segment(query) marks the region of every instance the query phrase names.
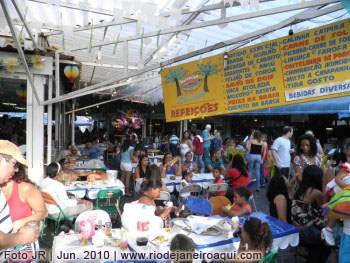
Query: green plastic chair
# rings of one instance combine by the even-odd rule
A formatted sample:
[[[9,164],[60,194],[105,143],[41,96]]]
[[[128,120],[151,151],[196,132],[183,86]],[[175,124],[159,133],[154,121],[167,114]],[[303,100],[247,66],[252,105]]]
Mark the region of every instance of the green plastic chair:
[[[118,189],[103,189],[98,192],[96,200],[96,210],[103,210],[105,211],[109,214],[113,214],[117,213],[117,209],[114,203],[111,206],[110,203],[110,199],[120,199],[122,196],[122,191]],[[108,205],[101,205],[99,199],[108,199]]]
[[[259,261],[259,263],[274,263],[276,260],[278,254],[278,250],[274,250],[276,251],[273,251],[266,256],[266,257]]]
[[[53,198],[51,195],[45,192],[41,192],[41,194],[44,200],[45,204],[56,205],[60,211],[58,216],[56,217],[49,215],[44,219],[43,218],[43,222],[40,233],[40,239],[43,240],[43,237],[45,229],[45,224],[47,219],[49,219],[55,221],[55,227],[56,225],[55,231],[55,235],[57,235],[59,231],[60,226],[62,222],[63,221],[67,222],[71,228],[72,229],[74,229],[72,222],[72,220],[77,216],[66,216],[62,209]]]

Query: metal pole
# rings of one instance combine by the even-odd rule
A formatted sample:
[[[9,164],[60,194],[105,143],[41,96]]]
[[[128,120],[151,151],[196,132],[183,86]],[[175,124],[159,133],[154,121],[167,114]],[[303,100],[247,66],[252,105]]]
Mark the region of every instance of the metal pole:
[[[72,124],[71,131],[71,145],[75,145],[75,113],[73,110],[72,115],[71,126]],[[72,105],[72,108],[74,111],[75,107],[75,100],[74,98]]]
[[[38,51],[38,46],[35,40],[31,30],[28,26],[28,25],[20,10],[16,1],[17,0],[11,0],[19,16],[27,31],[35,47],[35,50]]]
[[[52,141],[52,105],[48,105],[47,124],[47,164],[51,163]],[[52,97],[52,91],[53,87],[52,82],[53,81],[51,75],[48,80],[49,81],[48,86],[48,98],[51,99]]]
[[[23,65],[28,79],[34,94],[35,98],[39,105],[42,105],[42,103],[39,99],[37,92],[35,88],[33,79],[31,74],[27,63],[19,40],[15,32],[15,30],[11,19],[9,14],[8,7],[6,1],[0,1],[2,8],[10,29],[15,42],[18,53],[21,61]]]
[[[128,72],[128,41],[124,41],[124,76],[127,76]]]

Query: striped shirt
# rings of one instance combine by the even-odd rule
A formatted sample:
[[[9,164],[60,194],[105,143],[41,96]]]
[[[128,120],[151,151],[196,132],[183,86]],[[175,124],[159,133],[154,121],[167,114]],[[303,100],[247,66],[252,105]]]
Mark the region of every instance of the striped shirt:
[[[12,232],[12,222],[9,210],[9,207],[6,201],[6,200],[5,196],[1,190],[0,191],[0,231],[6,234],[8,234]],[[0,250],[0,262],[4,262],[3,260],[4,258],[4,254],[2,253],[6,250]]]

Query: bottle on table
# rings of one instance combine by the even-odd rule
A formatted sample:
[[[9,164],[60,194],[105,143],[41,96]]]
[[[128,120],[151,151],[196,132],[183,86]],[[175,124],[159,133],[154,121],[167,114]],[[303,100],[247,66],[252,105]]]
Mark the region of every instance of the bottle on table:
[[[120,249],[122,250],[126,250],[128,247],[128,243],[126,235],[126,231],[124,230],[123,229],[122,234],[120,245]]]
[[[141,246],[146,246],[148,242],[148,238],[149,226],[150,223],[147,211],[146,209],[147,209],[146,205],[143,205],[138,218],[137,225],[137,238],[136,240],[138,245]]]

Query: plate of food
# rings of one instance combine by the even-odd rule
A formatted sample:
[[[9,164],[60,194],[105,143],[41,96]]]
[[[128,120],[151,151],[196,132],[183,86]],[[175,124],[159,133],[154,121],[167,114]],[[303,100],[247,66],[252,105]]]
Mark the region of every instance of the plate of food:
[[[164,235],[160,235],[156,236],[154,239],[153,238],[150,242],[155,245],[157,245],[165,243],[169,241],[169,239]]]
[[[88,184],[88,182],[77,182],[73,184],[77,187],[86,187]]]
[[[216,236],[221,234],[223,232],[219,231],[221,230],[219,229],[214,226],[215,227],[211,227],[201,233],[203,235]]]

